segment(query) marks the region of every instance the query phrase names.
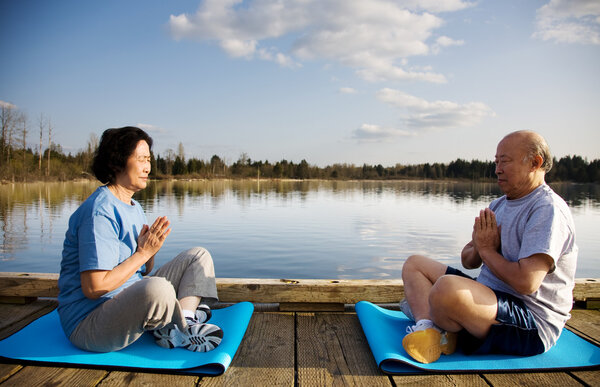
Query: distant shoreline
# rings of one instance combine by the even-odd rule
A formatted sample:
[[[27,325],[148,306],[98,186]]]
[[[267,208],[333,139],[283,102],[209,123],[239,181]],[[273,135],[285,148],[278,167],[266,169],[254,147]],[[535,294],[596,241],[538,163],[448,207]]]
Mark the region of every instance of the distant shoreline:
[[[477,183],[496,183],[496,179],[486,178],[475,179],[455,178],[438,178],[440,179],[424,178],[419,179],[414,177],[408,178],[352,179],[334,179],[318,178],[310,179],[279,178],[219,177],[205,178],[192,176],[188,177],[182,176],[176,177],[168,176],[150,178],[149,181],[157,182],[168,181],[180,182],[191,181],[200,181],[204,182],[215,181],[237,181],[260,182],[318,182],[320,181],[327,182],[423,182],[456,183],[464,183],[468,182]],[[32,179],[21,181],[0,180],[0,185],[19,184],[56,183],[78,182],[101,183],[94,178],[80,177],[82,178],[66,179],[51,178],[37,179]],[[587,184],[600,185],[598,182],[591,182],[583,183],[572,181],[551,181],[547,184]]]

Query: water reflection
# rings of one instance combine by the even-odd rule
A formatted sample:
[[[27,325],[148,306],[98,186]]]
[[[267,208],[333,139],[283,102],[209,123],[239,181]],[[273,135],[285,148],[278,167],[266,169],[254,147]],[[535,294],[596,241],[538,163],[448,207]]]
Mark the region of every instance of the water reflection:
[[[136,199],[145,205],[153,205],[156,198],[163,197],[172,197],[178,200],[182,200],[187,196],[203,196],[207,195],[214,199],[218,199],[224,195],[231,193],[240,200],[248,199],[253,195],[274,194],[284,199],[288,198],[292,194],[300,194],[301,198],[310,192],[328,191],[336,195],[358,190],[366,194],[373,194],[380,195],[387,191],[396,194],[406,194],[449,197],[458,203],[468,200],[483,201],[490,201],[502,194],[496,183],[464,182],[408,181],[300,181],[287,180],[275,181],[270,180],[254,181],[226,180],[208,181],[189,180],[191,181],[151,181],[147,189],[135,195]],[[551,183],[552,188],[573,207],[590,204],[598,206],[600,202],[600,184]]]
[[[172,222],[174,230],[157,259],[158,266],[192,244],[205,245],[213,254],[219,277],[298,278],[398,278],[405,258],[411,254],[422,253],[458,266],[458,253],[469,238],[473,219],[477,211],[502,194],[495,183],[410,181],[246,181],[218,180],[214,181],[154,181],[134,197],[142,204],[151,222],[156,216],[168,215]],[[58,272],[63,241],[69,216],[99,185],[95,182],[10,184],[0,185],[0,271]],[[572,207],[576,223],[580,250],[578,276],[600,277],[600,271],[593,262],[600,252],[600,245],[594,231],[600,216],[600,185],[563,183],[551,185]]]
[[[54,241],[55,233],[56,219],[62,217],[64,207],[69,203],[81,203],[99,184],[86,181],[81,182],[6,184],[0,185],[0,229],[2,233],[0,241],[0,262],[12,260],[16,258],[13,252],[26,250],[27,246],[34,245],[39,246],[41,251],[45,251],[45,246],[51,246],[58,241]]]

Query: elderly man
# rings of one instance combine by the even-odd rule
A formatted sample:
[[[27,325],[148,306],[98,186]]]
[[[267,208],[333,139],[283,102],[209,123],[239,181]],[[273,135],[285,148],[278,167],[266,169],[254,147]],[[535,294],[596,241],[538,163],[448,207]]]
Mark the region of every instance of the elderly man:
[[[461,254],[462,265],[468,269],[482,268],[476,280],[458,270],[423,256],[410,256],[404,264],[402,274],[406,299],[402,309],[417,322],[414,326],[408,327],[403,346],[409,355],[419,362],[428,363],[438,360],[442,353],[449,354],[455,351],[457,340],[466,353],[498,353],[524,355],[534,355],[546,351],[555,344],[570,314],[577,256],[574,225],[568,205],[544,182],[545,173],[552,168],[552,158],[545,140],[536,132],[521,131],[508,134],[498,145],[495,160],[498,184],[505,195],[495,200],[475,218],[471,240],[464,248]]]

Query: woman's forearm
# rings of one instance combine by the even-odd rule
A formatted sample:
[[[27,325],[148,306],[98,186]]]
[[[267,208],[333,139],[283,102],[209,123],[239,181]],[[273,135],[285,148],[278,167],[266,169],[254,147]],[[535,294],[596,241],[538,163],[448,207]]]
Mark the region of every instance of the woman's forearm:
[[[81,280],[82,290],[86,297],[92,299],[96,299],[109,292],[116,289],[122,285],[133,275],[137,272],[143,264],[153,259],[149,259],[140,252],[136,252],[130,257],[115,267],[111,270],[91,270],[82,272],[80,276]]]
[[[145,264],[145,271],[141,274],[144,276],[148,275],[153,270],[154,264],[154,257],[156,256],[152,256]]]

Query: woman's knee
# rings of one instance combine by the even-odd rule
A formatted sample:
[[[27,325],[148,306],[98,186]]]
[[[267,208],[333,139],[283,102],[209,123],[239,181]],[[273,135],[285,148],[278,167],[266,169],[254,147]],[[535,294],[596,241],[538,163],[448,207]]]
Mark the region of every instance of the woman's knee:
[[[195,261],[196,260],[203,262],[210,262],[211,265],[213,261],[212,257],[209,251],[202,247],[198,246],[189,249],[184,252],[185,255],[193,257]]]
[[[196,262],[204,268],[203,272],[210,273],[214,273],[214,263],[211,254],[205,248],[201,247],[195,247],[189,250],[193,255]]]
[[[172,284],[166,279],[162,277],[149,277],[144,279],[145,284],[143,297],[150,302],[161,302],[161,301],[169,303],[177,299],[175,290]]]
[[[186,254],[195,255],[202,256],[200,255],[207,254],[211,255],[210,254],[206,248],[199,246],[195,246],[185,251]]]

